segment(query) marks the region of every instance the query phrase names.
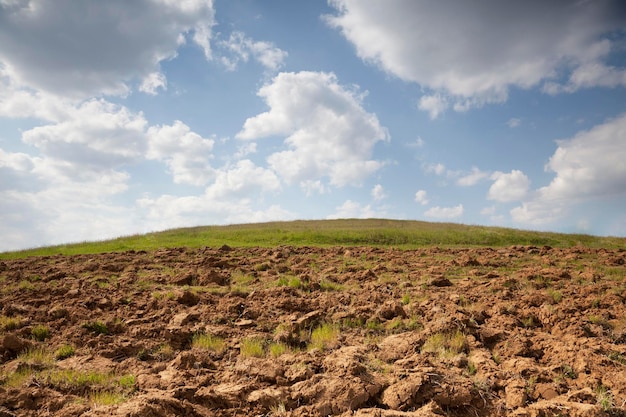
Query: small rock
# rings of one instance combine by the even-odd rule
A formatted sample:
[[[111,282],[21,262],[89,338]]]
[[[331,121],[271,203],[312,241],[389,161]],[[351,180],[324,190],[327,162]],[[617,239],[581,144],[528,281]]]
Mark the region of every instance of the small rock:
[[[177,302],[188,306],[193,306],[197,304],[200,300],[198,296],[190,291],[184,291],[182,295],[178,297]]]
[[[429,285],[432,286],[439,287],[443,287],[452,286],[453,285],[451,281],[443,276],[438,276],[440,277],[435,277],[430,280]]]

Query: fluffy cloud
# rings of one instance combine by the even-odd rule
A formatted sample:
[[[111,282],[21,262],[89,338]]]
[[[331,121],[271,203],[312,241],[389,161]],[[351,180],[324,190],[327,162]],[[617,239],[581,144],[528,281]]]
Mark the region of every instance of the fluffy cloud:
[[[211,152],[214,144],[214,139],[203,138],[196,133],[191,131],[189,127],[180,121],[176,121],[172,126],[153,126],[148,129],[147,134],[149,141],[149,145],[146,158],[164,161],[172,174],[175,183],[185,183],[195,185],[205,185],[213,176],[214,172],[209,163],[212,156]]]
[[[255,41],[241,32],[232,32],[228,40],[220,41],[219,45],[230,52],[230,56],[222,56],[221,60],[226,66],[231,71],[236,69],[239,61],[248,62],[251,56],[269,71],[277,71],[284,65],[284,61],[288,54],[270,42],[262,41]]]
[[[556,173],[555,177],[548,186],[539,189],[542,199],[554,199],[569,198],[580,199],[620,195],[626,195],[626,113],[614,119],[588,130],[579,133],[571,139],[558,141],[558,147],[546,166],[547,170]]]
[[[540,224],[552,222],[561,216],[571,205],[589,200],[619,198],[626,195],[626,148],[623,143],[626,136],[626,113],[589,130],[580,132],[572,138],[558,141],[558,147],[546,166],[546,170],[554,172],[555,176],[547,186],[539,188],[530,199],[511,211],[512,218],[519,223]]]
[[[296,183],[328,177],[331,185],[338,186],[357,184],[382,166],[382,162],[370,159],[376,142],[388,140],[388,132],[380,125],[376,116],[365,111],[362,106],[362,96],[356,91],[340,86],[334,74],[315,72],[281,73],[259,90],[258,95],[266,101],[271,110],[246,120],[243,129],[236,135],[240,139],[248,140],[271,136],[286,136],[285,143],[290,149],[269,155],[268,163],[287,183]]]
[[[456,180],[457,185],[464,186],[472,186],[476,184],[483,179],[489,177],[489,173],[482,171],[476,167],[473,167],[471,173],[465,175]]]
[[[385,192],[384,188],[381,184],[377,184],[372,188],[371,193],[372,198],[376,201],[380,201],[388,197],[388,196]]]
[[[431,208],[424,213],[425,216],[438,219],[452,219],[457,218],[462,216],[464,212],[464,208],[462,204],[457,205],[459,206],[449,207],[441,207],[437,206]]]
[[[494,181],[494,182],[489,189],[487,199],[503,202],[518,201],[524,199],[528,193],[530,182],[529,178],[521,171],[517,170],[513,170],[509,173],[495,172],[491,177]]]
[[[276,191],[280,190],[280,182],[276,175],[270,170],[256,166],[251,160],[242,160],[237,162],[235,166],[221,170],[217,173],[215,182],[208,187],[205,194],[212,199],[231,198],[236,197],[240,198],[253,195],[261,191]]]
[[[88,0],[77,2],[69,0],[20,0],[0,3],[0,64],[4,64],[6,70],[19,84],[68,96],[88,97],[93,94],[125,94],[129,89],[128,82],[136,79],[143,80],[150,74],[158,71],[160,62],[175,56],[177,48],[184,42],[187,34],[192,35],[193,41],[203,49],[207,57],[211,56],[210,43],[214,14],[212,0],[191,0],[178,2],[167,0],[108,1]]]
[[[427,192],[424,190],[418,190],[415,195],[415,201],[420,204],[423,205],[427,205],[429,202],[427,195]]]
[[[478,2],[418,2],[411,0],[394,0],[383,2],[372,0],[330,0],[330,4],[336,9],[336,14],[325,19],[331,26],[338,29],[355,47],[359,57],[406,81],[415,82],[432,91],[420,99],[419,106],[434,118],[451,105],[459,112],[475,106],[507,100],[509,87],[529,88],[545,83],[552,92],[571,91],[584,87],[626,85],[626,73],[625,69],[609,66],[607,58],[617,44],[607,36],[611,31],[622,29],[626,16],[626,10],[619,0],[573,2],[569,1],[536,1],[511,3],[494,0]]]
[[[385,217],[387,213],[375,209],[370,205],[363,205],[357,202],[351,200],[347,200],[340,206],[336,207],[336,212],[326,217],[329,219],[337,219],[360,218],[372,218]]]

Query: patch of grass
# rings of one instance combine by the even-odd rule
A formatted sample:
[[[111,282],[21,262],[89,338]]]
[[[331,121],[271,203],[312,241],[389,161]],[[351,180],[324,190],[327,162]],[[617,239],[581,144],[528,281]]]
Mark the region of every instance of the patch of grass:
[[[11,388],[18,388],[24,385],[35,373],[33,369],[29,367],[20,367],[14,372],[6,373],[0,373],[0,385]]]
[[[626,356],[620,353],[621,352],[612,351],[607,355],[610,360],[617,362],[625,366],[626,366]]]
[[[318,349],[323,350],[327,348],[334,347],[337,343],[340,332],[339,327],[333,324],[328,323],[324,323],[313,330],[311,334],[311,340],[309,346],[309,350],[314,348]]]
[[[465,335],[460,330],[455,332],[447,333],[436,333],[432,335],[426,340],[421,349],[421,353],[430,352],[437,353],[439,357],[449,358],[457,355],[465,350],[467,346]]]
[[[244,357],[253,357],[260,358],[265,356],[264,341],[260,339],[256,338],[244,338],[240,343],[240,354]]]
[[[368,320],[366,323],[366,329],[373,331],[378,332],[383,330],[383,326],[381,322],[376,319],[372,319],[374,320]]]
[[[402,296],[401,301],[403,305],[407,305],[410,304],[411,300],[411,298],[410,294],[407,293]]]
[[[320,289],[323,291],[341,291],[344,289],[343,285],[339,284],[327,279],[321,279],[319,283]]]
[[[570,365],[564,364],[562,365],[561,366],[561,372],[563,376],[570,379],[573,379],[577,378],[577,373]]]
[[[49,337],[50,335],[50,331],[48,327],[44,325],[35,325],[31,330],[31,335],[35,340],[39,341],[43,341]]]
[[[303,287],[303,284],[300,278],[296,276],[290,275],[284,275],[279,278],[276,283],[277,286],[287,286],[289,287],[298,289]]]
[[[563,294],[560,291],[552,289],[548,289],[547,292],[548,297],[549,297],[554,304],[558,304],[562,299],[563,298]]]
[[[0,315],[0,330],[9,331],[17,329],[21,327],[23,323],[23,319],[21,317],[17,316],[13,317],[9,317],[4,315]]]
[[[566,234],[526,231],[496,227],[472,226],[447,223],[433,223],[418,221],[378,219],[340,219],[336,220],[309,220],[185,228],[141,235],[129,236],[106,241],[53,246],[0,254],[0,259],[13,259],[31,256],[87,254],[132,250],[151,250],[184,246],[189,248],[216,247],[226,244],[232,247],[250,246],[274,247],[279,245],[310,246],[364,246],[393,247],[412,249],[433,245],[446,246],[478,246],[501,247],[516,245],[527,245],[561,247],[571,247],[577,245],[592,247],[623,248],[623,238],[607,238],[576,234]]]
[[[472,376],[476,374],[477,373],[477,369],[475,364],[473,362],[469,361],[466,368],[468,375]]]
[[[351,318],[345,318],[341,320],[341,324],[340,324],[342,328],[347,328],[351,329],[356,328],[360,328],[364,326],[365,324],[365,320],[361,317],[354,318],[350,317]]]
[[[193,336],[192,341],[192,347],[195,348],[207,350],[219,353],[223,352],[226,348],[226,344],[223,338],[211,334],[201,333]]]
[[[75,348],[72,346],[67,344],[58,348],[54,353],[54,358],[58,360],[62,360],[70,357],[74,355],[75,353]]]
[[[153,354],[157,359],[162,361],[164,360],[168,360],[174,357],[174,350],[170,344],[165,343],[160,345],[154,350]]]
[[[590,323],[598,325],[606,329],[610,329],[611,327],[610,323],[603,317],[598,315],[588,315],[588,320]]]
[[[18,284],[18,289],[24,291],[32,291],[35,289],[35,285],[31,282],[27,280],[21,280]]]
[[[82,327],[95,334],[103,334],[105,335],[109,333],[109,330],[107,326],[104,322],[97,320],[89,322],[83,324]]]
[[[596,394],[597,404],[601,407],[604,412],[609,412],[613,409],[614,405],[614,398],[612,393],[605,385],[601,385],[596,388]]]
[[[531,328],[535,327],[536,323],[535,324],[535,319],[533,316],[529,316],[529,317],[522,318],[521,321],[522,326],[526,328]]]
[[[18,361],[21,361],[30,365],[41,365],[48,366],[53,364],[53,355],[45,349],[41,348],[32,348],[34,349],[29,349],[17,356]]]
[[[93,405],[98,406],[109,406],[116,405],[120,404],[124,402],[128,399],[126,395],[122,393],[107,391],[93,391],[89,396],[89,400]]]
[[[268,349],[271,356],[275,358],[287,353],[291,353],[292,351],[291,347],[284,343],[271,343]]]

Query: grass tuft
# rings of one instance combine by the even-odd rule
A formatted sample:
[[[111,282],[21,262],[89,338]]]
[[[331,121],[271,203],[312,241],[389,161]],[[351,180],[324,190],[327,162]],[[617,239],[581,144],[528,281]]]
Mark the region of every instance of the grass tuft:
[[[464,334],[460,330],[452,333],[436,333],[432,335],[426,340],[421,349],[422,353],[430,352],[437,353],[439,357],[449,358],[457,355],[465,350],[467,346],[467,342]]]
[[[193,336],[192,341],[192,347],[199,349],[207,350],[219,353],[223,352],[225,350],[226,346],[224,339],[217,336],[210,334],[200,333]]]
[[[339,327],[333,324],[325,323],[314,329],[311,334],[311,341],[309,345],[310,349],[316,348],[322,350],[327,348],[334,347],[337,343],[340,332]]]
[[[54,358],[58,360],[62,360],[70,357],[74,355],[75,353],[75,349],[73,346],[69,345],[66,344],[58,348],[54,353]]]
[[[244,338],[240,343],[240,354],[244,357],[253,357],[260,358],[265,356],[264,345],[264,341],[260,339],[256,338]]]

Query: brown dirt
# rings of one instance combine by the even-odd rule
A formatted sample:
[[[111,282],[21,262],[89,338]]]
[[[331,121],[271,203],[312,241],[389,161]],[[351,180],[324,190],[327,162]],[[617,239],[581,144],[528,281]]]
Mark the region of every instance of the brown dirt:
[[[315,248],[233,249],[227,247],[75,256],[38,257],[0,262],[0,416],[176,416],[362,416],[591,416],[624,415],[626,398],[626,251],[582,248],[424,249],[410,251],[364,248]],[[210,334],[224,339],[223,349],[210,350],[191,343],[196,334]],[[324,323],[339,331],[336,337],[314,346],[311,334]],[[75,347],[75,353],[67,358],[37,359],[32,351],[52,353],[65,344]],[[247,339],[262,340],[265,351],[259,358],[241,353]],[[103,405],[93,394],[117,394],[115,405]],[[110,375],[106,383],[76,375]],[[270,353],[280,341],[285,351]]]

